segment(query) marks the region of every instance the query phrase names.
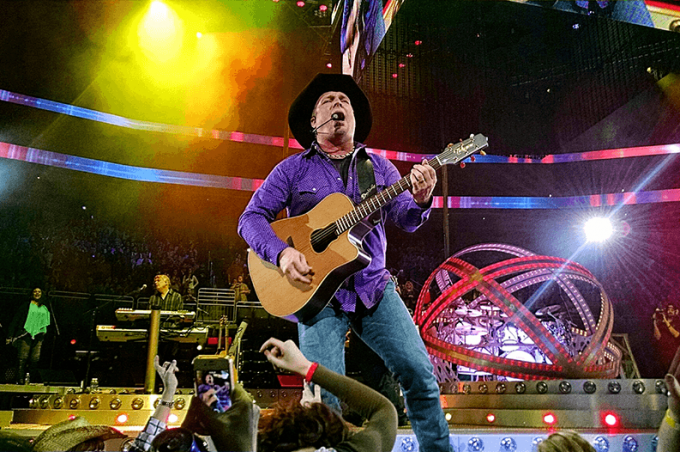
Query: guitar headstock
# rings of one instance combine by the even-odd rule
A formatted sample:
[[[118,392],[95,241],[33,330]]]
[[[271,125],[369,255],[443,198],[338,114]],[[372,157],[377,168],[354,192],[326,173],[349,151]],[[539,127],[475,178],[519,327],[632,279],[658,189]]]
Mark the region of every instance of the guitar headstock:
[[[482,150],[488,147],[488,138],[481,134],[474,135],[471,135],[467,140],[456,143],[449,144],[444,150],[444,151],[435,158],[441,165],[458,163],[475,153],[480,152],[483,156],[484,154]]]

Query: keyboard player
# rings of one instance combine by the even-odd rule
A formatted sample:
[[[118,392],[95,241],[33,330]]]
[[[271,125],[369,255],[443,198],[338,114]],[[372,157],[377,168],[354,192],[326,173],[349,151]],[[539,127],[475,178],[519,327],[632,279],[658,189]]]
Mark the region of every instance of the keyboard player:
[[[183,303],[181,295],[170,287],[170,279],[168,275],[163,274],[155,275],[154,284],[156,291],[156,293],[150,297],[149,304],[150,308],[153,308],[157,306],[163,311],[179,311],[183,310]]]
[[[149,298],[149,309],[160,307],[161,311],[179,311],[183,310],[183,303],[181,295],[170,287],[170,279],[168,275],[164,274],[155,275],[154,282],[154,286],[157,292]],[[169,361],[176,358],[179,351],[179,343],[164,341],[161,336],[158,351],[158,353],[161,359]],[[161,320],[161,329],[172,329],[177,327],[172,318]]]

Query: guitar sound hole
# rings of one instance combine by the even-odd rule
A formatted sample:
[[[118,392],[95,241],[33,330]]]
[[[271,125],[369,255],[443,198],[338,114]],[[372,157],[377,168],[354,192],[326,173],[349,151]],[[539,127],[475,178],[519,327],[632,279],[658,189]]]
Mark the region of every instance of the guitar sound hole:
[[[312,247],[315,252],[320,253],[324,251],[329,245],[332,242],[337,238],[336,229],[335,225],[330,225],[325,228],[313,231],[311,235],[311,241]]]

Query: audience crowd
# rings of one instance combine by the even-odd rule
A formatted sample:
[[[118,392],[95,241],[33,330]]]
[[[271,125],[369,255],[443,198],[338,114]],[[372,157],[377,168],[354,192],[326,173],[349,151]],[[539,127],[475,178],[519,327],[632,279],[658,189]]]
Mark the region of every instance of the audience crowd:
[[[221,237],[218,243],[213,239],[207,239],[199,234],[181,233],[170,230],[152,230],[137,226],[118,227],[87,216],[59,221],[12,221],[10,216],[4,218],[0,238],[0,287],[25,288],[41,285],[48,291],[52,290],[104,294],[117,294],[126,293],[146,283],[149,287],[156,274],[162,273],[170,275],[172,288],[185,296],[191,293],[196,296],[197,288],[204,287],[230,288],[242,284],[248,285],[248,291],[239,291],[251,300],[255,296],[247,269],[245,243],[238,237]],[[400,285],[412,280],[416,291],[442,261],[441,250],[427,249],[396,240],[388,258],[392,264],[392,272]]]
[[[219,243],[203,238],[199,234],[177,233],[170,230],[148,230],[141,227],[127,226],[123,228],[101,223],[89,217],[66,220],[58,223],[38,221],[26,225],[18,221],[13,224],[3,224],[3,232],[0,236],[0,287],[26,288],[35,286],[37,282],[50,290],[112,294],[125,293],[145,283],[150,284],[156,274],[163,273],[171,276],[171,286],[184,295],[188,294],[192,287],[228,287],[233,279],[243,275],[247,282],[247,269],[244,265],[245,245],[237,238],[225,238]],[[233,265],[240,261],[238,271]],[[13,223],[8,218],[5,223]]]

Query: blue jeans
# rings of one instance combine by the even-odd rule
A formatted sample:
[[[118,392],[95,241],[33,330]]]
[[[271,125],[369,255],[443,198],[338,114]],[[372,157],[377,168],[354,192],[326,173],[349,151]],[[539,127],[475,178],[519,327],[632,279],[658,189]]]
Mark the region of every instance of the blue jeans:
[[[395,289],[394,284],[390,282],[383,293],[383,297],[377,307],[361,315],[343,312],[329,305],[307,324],[298,323],[300,349],[310,361],[314,361],[340,374],[345,375],[344,345],[346,332],[350,326],[359,337],[384,360],[387,367],[397,378],[403,389],[410,422],[418,440],[420,451],[450,451],[449,432],[439,398],[439,390],[427,352],[410,315]],[[322,397],[325,403],[339,409],[338,398],[323,390]]]

